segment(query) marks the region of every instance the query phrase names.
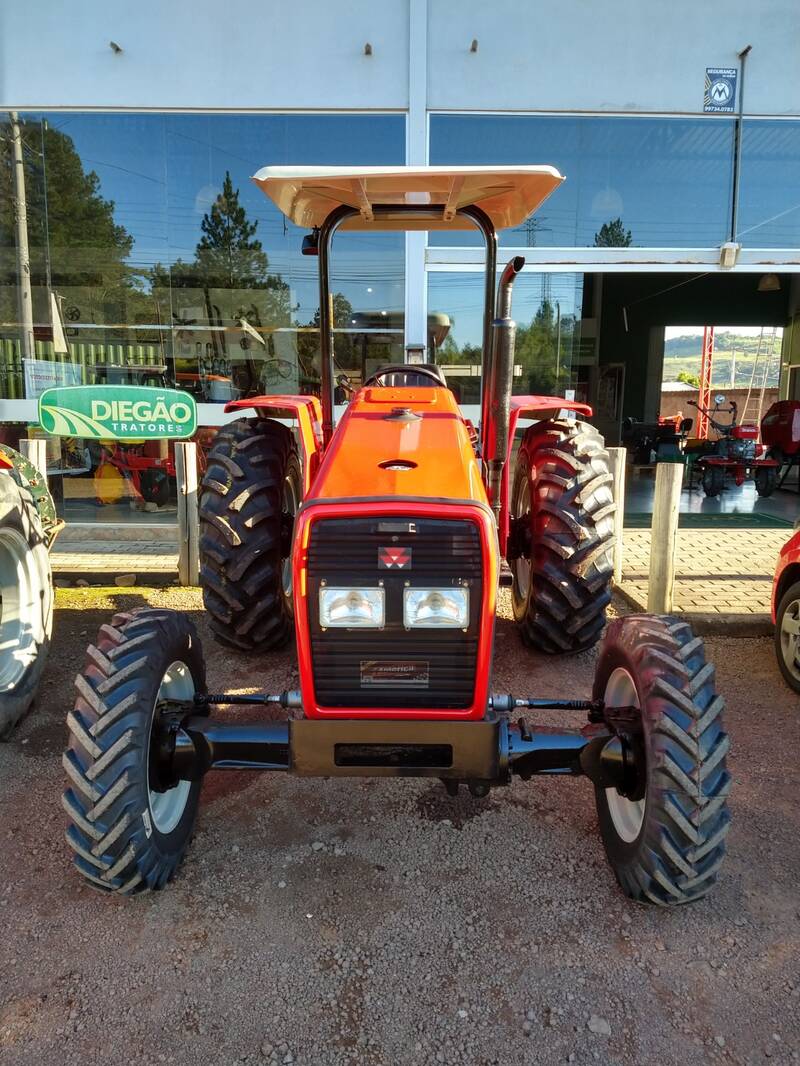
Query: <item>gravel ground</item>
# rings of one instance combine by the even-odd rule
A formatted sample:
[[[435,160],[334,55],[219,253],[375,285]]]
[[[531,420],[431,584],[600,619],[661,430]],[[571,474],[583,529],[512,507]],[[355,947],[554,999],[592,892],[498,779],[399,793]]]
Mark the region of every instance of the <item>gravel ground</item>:
[[[206,780],[196,836],[177,880],[163,893],[129,901],[101,896],[84,886],[69,864],[61,806],[63,725],[84,646],[114,607],[164,603],[192,611],[204,635],[213,687],[280,689],[298,684],[293,656],[281,653],[262,666],[214,646],[193,590],[59,590],[55,637],[41,704],[0,751],[0,1056],[3,1066],[132,1063],[436,1064],[609,1063],[627,1064],[790,1063],[800,1060],[800,846],[798,701],[783,688],[768,640],[709,640],[733,738],[733,826],[721,882],[711,897],[690,908],[667,912],[633,905],[619,893],[599,843],[592,790],[585,780],[520,780],[482,801],[448,797],[441,785],[416,781],[302,781],[278,775],[216,774]],[[506,606],[498,631],[497,690],[544,694],[589,694],[594,657],[547,660],[521,649]]]

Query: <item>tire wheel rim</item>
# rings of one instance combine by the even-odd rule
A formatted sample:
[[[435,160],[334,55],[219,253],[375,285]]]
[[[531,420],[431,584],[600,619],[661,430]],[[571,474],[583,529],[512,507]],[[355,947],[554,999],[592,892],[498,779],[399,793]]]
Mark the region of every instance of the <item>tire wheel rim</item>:
[[[180,821],[186,808],[192,783],[186,779],[163,793],[149,788],[149,807],[152,824],[163,835],[167,835],[173,831]],[[191,700],[195,692],[195,688],[191,672],[188,666],[182,661],[173,661],[164,673],[156,698],[155,705],[161,700]],[[148,763],[147,770],[149,782],[149,758],[150,744],[148,744]],[[153,717],[154,722],[157,714],[154,706]]]
[[[287,476],[284,480],[282,499],[282,511],[284,516],[291,516],[292,520],[296,518],[298,507],[298,498],[296,485],[293,477]],[[281,579],[284,596],[289,601],[292,597],[292,568],[291,549],[282,563]]]
[[[646,801],[646,794],[639,800],[631,800],[624,796],[616,788],[608,788],[605,792],[609,814],[617,834],[622,841],[628,844],[633,843],[640,834],[644,820]],[[606,707],[640,707],[637,691],[633,677],[626,668],[618,667],[611,674],[605,687],[604,702]]]
[[[783,659],[786,669],[795,680],[800,682],[800,599],[790,601],[783,613],[780,624],[780,642]]]
[[[44,593],[37,572],[35,555],[24,537],[14,529],[0,530],[0,693],[12,694],[35,661],[40,646],[44,638],[43,613]]]
[[[514,560],[514,576],[519,599],[523,602],[527,602],[531,584],[531,566],[530,559],[521,555]],[[522,485],[514,510],[514,518],[520,520],[526,517],[530,522],[531,501],[529,480],[526,478]]]

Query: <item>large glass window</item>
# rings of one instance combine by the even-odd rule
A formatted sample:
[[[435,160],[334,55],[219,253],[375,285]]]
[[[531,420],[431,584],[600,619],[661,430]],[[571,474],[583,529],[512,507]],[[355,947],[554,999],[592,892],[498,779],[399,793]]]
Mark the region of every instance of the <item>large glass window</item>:
[[[788,120],[745,120],[743,124],[740,192],[737,239],[747,247],[764,248],[800,248],[800,122]]]
[[[301,234],[248,179],[266,164],[390,164],[404,161],[404,116],[395,115],[209,115],[29,114],[20,116],[35,333],[35,367],[24,363],[17,309],[17,261],[9,122],[0,123],[3,163],[0,182],[0,398],[31,399],[48,379],[100,384],[126,368],[128,380],[163,378],[192,391],[200,401],[215,401],[262,392],[314,391],[319,382],[316,260],[300,256]],[[395,327],[403,309],[404,245],[401,234],[376,234],[360,239],[339,237],[332,280],[337,329],[343,330],[342,353],[355,347],[348,334],[370,313],[392,315]],[[53,344],[53,297],[63,320],[67,345]]]
[[[204,403],[259,394],[316,393],[320,381],[317,259],[301,256],[302,234],[249,179],[263,165],[402,164],[406,155],[404,115],[301,115],[28,113],[0,116],[0,399],[34,401],[48,385],[122,383],[182,387]],[[404,235],[379,233],[360,236],[343,234],[335,239],[331,275],[337,373],[356,385],[366,367],[402,352],[404,297]],[[61,438],[52,442],[48,463],[57,494],[63,493],[63,514],[74,521],[126,519],[131,509],[174,513],[174,475],[157,474],[170,454],[167,446],[91,444]],[[34,335],[23,336],[19,281],[25,242],[28,249]],[[38,431],[34,425],[0,424],[0,439],[15,446],[20,435]],[[18,127],[25,193],[14,183],[13,144]],[[26,239],[20,239],[16,213],[24,194]],[[30,408],[12,408],[11,417],[31,417]],[[143,462],[149,474],[133,476]]]
[[[513,294],[513,317],[517,324],[513,385],[514,394],[564,395],[565,389],[575,389],[577,399],[588,399],[595,360],[594,331],[584,317],[583,307],[589,295],[585,290],[584,275],[572,273],[536,273],[525,271],[516,279]],[[428,274],[428,296],[429,320],[439,325],[435,354],[435,361],[443,367],[449,384],[462,404],[480,403],[482,359],[483,274],[474,272],[436,271]]]
[[[733,121],[727,118],[672,118],[517,115],[437,115],[430,116],[430,162],[437,164],[508,164],[545,163],[557,166],[567,180],[522,227],[501,233],[501,243],[519,246],[562,247],[714,247],[728,238],[733,161]],[[474,244],[481,238],[467,234],[431,234],[432,245]]]

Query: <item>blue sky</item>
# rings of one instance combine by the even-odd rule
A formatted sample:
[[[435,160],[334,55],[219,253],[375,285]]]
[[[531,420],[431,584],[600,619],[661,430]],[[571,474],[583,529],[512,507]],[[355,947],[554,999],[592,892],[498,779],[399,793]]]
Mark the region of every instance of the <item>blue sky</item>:
[[[299,255],[303,232],[286,220],[249,178],[263,165],[288,164],[402,163],[406,147],[403,116],[86,114],[46,114],[49,124],[72,138],[86,170],[94,170],[100,178],[102,196],[115,202],[115,219],[135,238],[129,264],[142,270],[178,259],[192,260],[201,233],[200,222],[222,188],[225,172],[229,171],[250,220],[258,222],[257,235],[269,257],[270,269],[288,280],[299,308],[297,320],[308,321],[316,307],[316,261]],[[344,291],[358,309],[402,309],[403,236],[383,234],[337,239],[333,263],[333,286]]]

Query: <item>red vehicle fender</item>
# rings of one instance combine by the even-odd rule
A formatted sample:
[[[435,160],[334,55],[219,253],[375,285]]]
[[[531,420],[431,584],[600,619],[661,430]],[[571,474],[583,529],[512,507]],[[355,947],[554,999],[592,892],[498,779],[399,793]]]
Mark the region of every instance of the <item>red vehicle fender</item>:
[[[571,410],[590,418],[593,409],[587,404],[558,397],[535,395],[512,396],[509,425],[509,449],[503,474],[501,494],[501,509],[498,533],[501,556],[505,557],[510,524],[510,477],[511,457],[517,425],[520,418],[529,415],[536,415],[538,419],[554,417],[562,410]]]
[[[781,549],[775,571],[772,589],[772,621],[775,622],[778,604],[785,588],[791,583],[800,579],[800,530],[799,528]]]
[[[260,417],[265,412],[279,418],[287,418],[297,421],[303,462],[303,486],[304,496],[308,495],[309,490],[319,466],[324,447],[323,441],[320,402],[316,396],[284,395],[252,397],[228,402],[223,409],[226,413],[253,408]]]

